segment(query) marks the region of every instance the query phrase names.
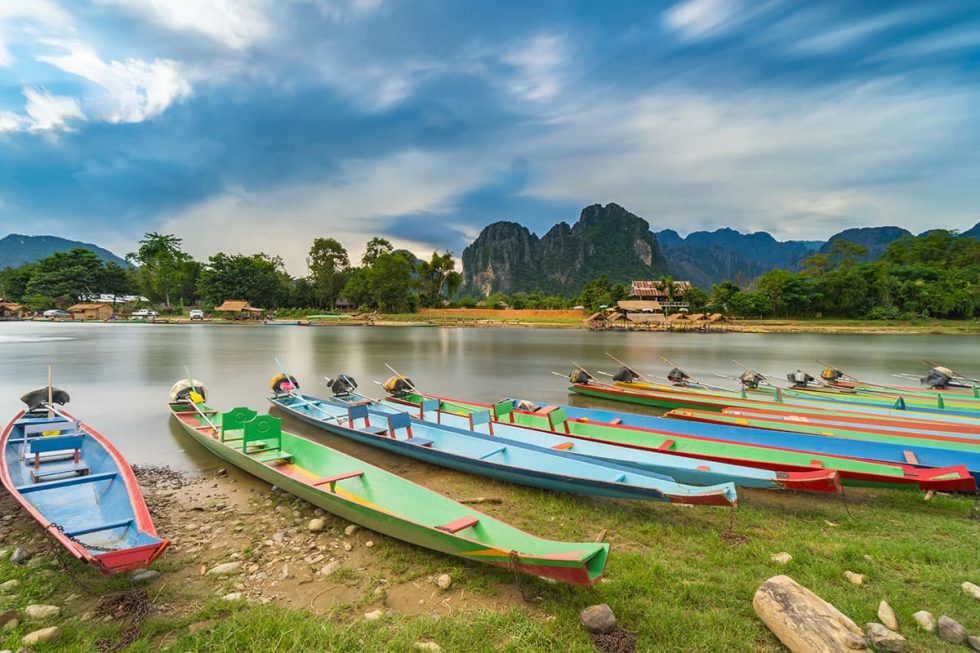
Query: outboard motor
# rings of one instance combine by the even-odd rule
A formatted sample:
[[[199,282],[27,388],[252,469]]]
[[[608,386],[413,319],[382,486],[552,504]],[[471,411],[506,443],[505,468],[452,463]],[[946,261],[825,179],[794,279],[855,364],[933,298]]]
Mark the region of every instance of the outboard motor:
[[[760,373],[749,371],[745,371],[739,378],[740,383],[746,388],[751,389],[757,389],[761,383],[765,381],[765,377]]]
[[[937,388],[942,389],[948,387],[950,383],[955,375],[949,368],[937,366],[930,369],[928,375],[920,379],[921,384],[925,385],[931,388]]]
[[[339,374],[333,379],[327,379],[327,385],[335,396],[346,396],[354,393],[358,385],[354,378],[345,374]]]
[[[822,379],[832,384],[843,378],[844,374],[839,370],[832,367],[827,367],[822,370],[820,375]]]
[[[49,387],[42,387],[26,393],[19,399],[28,406],[28,413],[34,412],[47,404],[49,395]],[[67,392],[58,388],[51,388],[51,395],[52,402],[63,406],[71,400]]]
[[[207,395],[207,390],[203,383],[195,379],[183,379],[174,383],[169,392],[169,402],[173,404],[186,403],[192,403],[191,393],[193,393],[201,399],[201,401],[206,401]]]
[[[799,369],[794,372],[787,374],[787,380],[791,382],[794,387],[804,388],[808,386],[809,383],[815,381],[816,378]]]
[[[639,375],[634,371],[627,367],[621,367],[612,378],[615,382],[632,383],[639,379]]]
[[[691,377],[685,372],[679,368],[675,367],[669,371],[667,378],[674,384],[680,386],[686,386],[691,381]]]
[[[382,387],[387,393],[395,396],[408,393],[415,390],[414,384],[410,378],[399,376],[393,376],[386,380]]]
[[[574,384],[581,385],[587,385],[591,378],[587,372],[581,369],[577,368],[568,376],[570,382]]]
[[[270,387],[275,395],[288,394],[292,391],[300,389],[300,385],[295,377],[284,373],[280,373],[273,378],[270,383]]]

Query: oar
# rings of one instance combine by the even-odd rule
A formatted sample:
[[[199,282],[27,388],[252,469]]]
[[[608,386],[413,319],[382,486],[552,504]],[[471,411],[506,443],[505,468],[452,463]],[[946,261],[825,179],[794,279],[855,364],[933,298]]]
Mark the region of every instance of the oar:
[[[210,418],[198,407],[196,402],[191,398],[190,403],[195,410],[208,424],[211,428],[213,432],[217,432],[218,428]],[[185,365],[185,371],[187,375],[187,379],[190,385],[190,391],[193,392],[195,391],[194,381],[188,366]]]
[[[53,374],[52,366],[50,364],[48,367],[48,398],[47,402],[49,410],[48,411],[48,417],[49,419],[53,417],[53,384],[52,380]]]
[[[406,382],[409,387],[416,393],[421,395],[421,394],[411,381],[411,380],[402,375],[390,365],[387,363],[384,365],[391,371],[400,379]]]

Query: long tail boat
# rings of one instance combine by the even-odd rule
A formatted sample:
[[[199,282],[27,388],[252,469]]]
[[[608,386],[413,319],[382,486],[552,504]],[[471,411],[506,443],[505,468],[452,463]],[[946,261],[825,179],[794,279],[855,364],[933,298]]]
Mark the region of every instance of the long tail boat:
[[[325,400],[290,389],[270,396],[270,401],[288,414],[324,430],[358,442],[429,463],[510,482],[569,493],[678,503],[729,506],[737,503],[735,486],[730,483],[704,487],[684,485],[667,476],[582,456],[565,450],[532,445],[512,439],[486,435],[442,425],[429,424],[413,419],[407,412],[390,413],[373,408],[370,402],[352,403],[344,399]]]
[[[361,460],[305,438],[282,431],[280,419],[240,407],[223,414],[205,404],[204,386],[194,380],[175,384],[170,393],[170,413],[194,440],[218,457],[329,512],[357,524],[396,539],[461,558],[575,584],[591,585],[601,577],[609,551],[609,544],[556,542],[539,538]]]
[[[864,454],[890,456],[902,461],[907,448],[892,445],[859,442],[777,432],[681,422],[669,419],[582,409],[566,406],[538,406],[530,401],[531,410],[520,409],[521,401],[509,399],[493,404],[480,404],[436,397],[440,402],[439,409],[444,412],[461,414],[489,410],[496,421],[523,425],[558,433],[568,437],[585,439],[702,460],[722,462],[783,472],[804,472],[825,469],[837,470],[843,485],[928,489],[963,492],[975,492],[977,482],[965,465],[960,464],[931,468],[924,462],[920,468],[912,464],[871,460]],[[796,438],[809,438],[812,444],[849,451],[850,455],[822,453],[812,448],[796,448]],[[428,397],[413,393],[402,393],[393,399],[417,407]],[[742,442],[737,439],[750,433],[768,435],[772,440],[766,444]],[[688,434],[685,430],[713,431],[713,437]],[[924,453],[934,458],[944,454],[941,450],[924,449]],[[639,420],[655,420],[653,428],[636,425]]]
[[[643,450],[581,439],[570,439],[564,435],[514,424],[497,422],[492,419],[488,408],[484,410],[477,409],[465,413],[447,412],[440,409],[440,402],[435,399],[422,399],[416,417],[424,422],[456,428],[483,435],[506,438],[537,446],[571,452],[584,456],[666,475],[679,482],[694,485],[705,485],[730,482],[739,487],[792,490],[822,493],[840,493],[841,487],[838,473],[833,470],[821,470],[806,472],[780,472],[724,463],[712,463],[664,454],[650,450]],[[379,410],[389,414],[405,412],[404,403],[391,400],[374,401]],[[353,402],[369,398],[361,395],[350,397]]]
[[[976,438],[980,435],[980,424],[952,423],[904,417],[888,417],[848,412],[804,411],[791,406],[779,407],[754,407],[750,408],[734,407],[726,407],[720,412],[732,415],[755,415],[767,419],[806,423],[835,425],[857,429],[866,427],[885,430]]]
[[[158,536],[133,471],[118,450],[99,432],[54,405],[67,403],[68,395],[63,390],[44,388],[27,394],[22,398],[29,408],[16,414],[0,436],[0,478],[12,497],[57,541],[72,555],[109,575],[150,565],[167,547],[168,541]]]

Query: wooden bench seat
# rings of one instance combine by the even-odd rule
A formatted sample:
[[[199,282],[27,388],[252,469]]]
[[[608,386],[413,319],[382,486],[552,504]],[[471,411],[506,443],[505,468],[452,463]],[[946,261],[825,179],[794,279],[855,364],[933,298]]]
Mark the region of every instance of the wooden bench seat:
[[[95,474],[87,474],[84,476],[78,476],[70,478],[47,481],[31,485],[19,486],[15,489],[22,494],[33,493],[46,490],[87,483],[92,483],[104,480],[111,480],[118,476],[118,472],[106,472]]]
[[[412,437],[407,440],[407,442],[420,446],[430,448],[433,446],[433,441],[429,439],[418,437]]]
[[[134,520],[132,517],[127,519],[120,520],[113,522],[109,522],[93,526],[80,528],[70,531],[65,531],[65,536],[74,537],[91,533],[119,528],[130,525]]]
[[[480,522],[478,518],[471,516],[465,516],[443,525],[435,526],[436,529],[455,534],[460,531],[474,526]]]
[[[254,452],[248,452],[247,455],[254,461],[262,463],[278,461],[292,461],[293,455],[287,452],[280,450],[261,450]]]
[[[311,482],[310,485],[317,487],[323,485],[329,484],[329,491],[333,493],[337,482],[344,480],[363,476],[363,470],[355,470],[353,471],[347,472],[328,477],[324,477]]]
[[[551,448],[556,450],[565,451],[573,448],[574,442],[570,441],[566,441],[553,445]]]

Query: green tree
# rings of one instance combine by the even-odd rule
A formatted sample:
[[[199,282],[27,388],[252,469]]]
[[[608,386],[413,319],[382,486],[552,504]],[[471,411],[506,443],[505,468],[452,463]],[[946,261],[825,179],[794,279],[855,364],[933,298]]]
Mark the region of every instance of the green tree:
[[[867,248],[861,245],[842,239],[838,239],[831,242],[829,256],[832,262],[838,267],[848,269],[852,267],[860,258],[867,256],[868,252]]]
[[[83,248],[73,248],[67,251],[55,253],[37,262],[32,271],[24,292],[24,296],[33,296],[32,303],[43,302],[45,297],[49,300],[62,299],[69,302],[73,302],[83,296],[100,292],[100,287],[104,277],[104,264],[95,253]]]
[[[6,300],[18,302],[21,301],[26,293],[27,286],[36,267],[35,263],[29,263],[16,268],[8,267],[0,271],[0,297]]]
[[[457,293],[462,282],[462,277],[459,272],[455,272],[455,260],[451,252],[439,254],[436,250],[429,261],[420,261],[416,267],[416,278],[421,306],[431,307],[440,306],[449,298]]]
[[[711,296],[711,306],[716,312],[729,313],[735,312],[732,306],[732,301],[735,296],[741,292],[741,287],[730,281],[726,281],[721,284],[712,285]]]
[[[374,259],[369,267],[367,276],[369,293],[372,305],[383,312],[397,313],[414,311],[416,307],[416,299],[412,292],[414,267],[414,261],[410,254],[401,251],[385,254],[380,254]]]
[[[348,253],[340,242],[332,238],[316,238],[310,250],[307,262],[311,272],[311,280],[314,296],[319,306],[334,307],[347,281],[347,276],[350,265]]]
[[[208,263],[201,272],[199,280],[199,293],[210,304],[217,305],[226,300],[235,299],[242,299],[257,307],[274,308],[281,306],[288,295],[290,279],[284,270],[281,259],[261,253],[248,256],[244,255],[219,253],[209,257]]]
[[[179,296],[186,287],[185,278],[192,269],[190,256],[181,250],[181,239],[171,234],[162,234],[155,232],[147,232],[139,242],[140,246],[138,250],[127,255],[126,259],[138,265],[137,280],[140,291],[150,299],[161,301],[169,308],[173,297]]]
[[[372,266],[376,260],[383,256],[392,254],[394,250],[390,241],[379,237],[374,237],[367,243],[365,252],[362,258],[362,266]]]

